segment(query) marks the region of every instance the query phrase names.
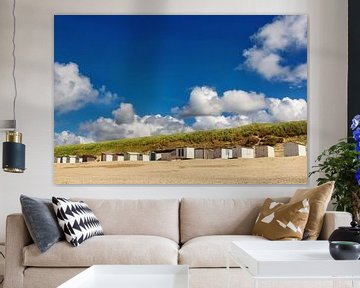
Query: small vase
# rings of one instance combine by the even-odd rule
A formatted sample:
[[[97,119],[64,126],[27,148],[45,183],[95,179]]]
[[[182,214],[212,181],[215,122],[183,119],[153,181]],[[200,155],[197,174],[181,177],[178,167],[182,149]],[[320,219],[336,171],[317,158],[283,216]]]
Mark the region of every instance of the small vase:
[[[336,260],[358,260],[360,256],[360,244],[356,242],[338,241],[332,241],[329,246],[329,250],[332,257]]]

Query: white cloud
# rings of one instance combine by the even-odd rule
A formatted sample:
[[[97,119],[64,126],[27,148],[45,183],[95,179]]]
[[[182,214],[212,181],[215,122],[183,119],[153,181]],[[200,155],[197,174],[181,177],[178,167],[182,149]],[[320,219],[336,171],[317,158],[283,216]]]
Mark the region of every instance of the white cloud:
[[[129,103],[121,103],[119,108],[113,111],[112,114],[114,117],[115,122],[118,124],[124,124],[133,123],[135,120],[135,115],[133,107],[133,105]]]
[[[70,62],[69,64],[55,63],[54,68],[54,101],[55,111],[62,114],[72,111],[76,111],[82,108],[89,103],[97,103],[108,104],[114,101],[119,96],[106,90],[106,86],[103,86],[98,90],[94,88],[89,78],[80,73],[78,65]]]
[[[282,99],[270,98],[268,100],[268,113],[272,118],[272,122],[282,122],[299,120],[303,120],[307,119],[307,102],[303,99],[291,99],[287,97]]]
[[[82,144],[95,142],[93,140],[86,137],[77,135],[69,131],[63,131],[59,133],[54,133],[54,145],[57,146],[67,145],[74,144]]]
[[[188,104],[181,108],[176,107],[173,111],[180,117],[188,116],[190,111],[195,120],[192,128],[196,130],[204,130],[236,127],[252,123],[279,122],[302,120],[307,120],[307,102],[303,99],[292,99],[288,97],[281,99],[266,97],[263,93],[248,92],[241,90],[234,90],[224,91],[223,96],[219,96],[217,92],[213,89],[211,91],[212,96],[209,102],[209,94],[199,93],[199,91],[204,91],[211,88],[201,87],[195,87],[196,92],[197,102],[189,100]],[[194,102],[196,104],[200,103],[209,106],[205,108],[194,106]],[[204,115],[207,110],[208,114]],[[211,105],[216,105],[212,108]],[[216,111],[216,114],[211,112]],[[195,114],[196,111],[200,114]]]
[[[103,85],[102,85],[99,90],[98,88],[99,96],[97,99],[97,103],[104,104],[106,105],[111,104],[115,101],[119,99],[119,96],[115,93],[113,93],[107,90],[105,85]]]
[[[307,15],[295,15],[293,16],[281,16],[276,18],[273,22],[266,25],[259,29],[258,33],[253,36],[254,40],[259,43],[267,50],[274,51],[285,50],[292,47],[297,48],[306,48],[307,44]]]
[[[101,141],[114,139],[142,137],[147,136],[169,134],[192,131],[192,129],[186,125],[184,121],[171,116],[153,115],[146,115],[142,117],[135,114],[132,104],[128,103],[122,103],[119,108],[113,111],[114,118],[107,118],[101,117],[94,121],[91,121],[80,124],[80,130],[90,138],[96,141]]]
[[[190,94],[189,104],[181,109],[178,107],[173,108],[172,111],[173,113],[178,114],[183,117],[201,116],[212,115],[220,115],[222,109],[221,105],[220,100],[216,91],[210,87],[204,86],[200,87],[198,86],[193,88]]]
[[[241,90],[231,90],[224,92],[223,96],[219,96],[217,92],[213,89],[205,86],[201,87],[194,87],[190,95],[189,103],[182,108],[176,107],[172,109],[172,112],[180,117],[210,116],[219,116],[223,113],[232,113],[241,114],[255,111],[266,108],[265,95],[261,93],[260,94],[253,92],[248,92]]]
[[[253,92],[248,92],[241,90],[232,90],[224,92],[222,99],[221,100],[223,113],[224,112],[241,114],[243,113],[247,113],[260,110],[266,108],[265,95],[261,93],[260,94]]]
[[[215,90],[205,87],[196,87],[191,95],[195,95],[196,101],[189,100],[189,104],[182,108],[176,108],[178,115],[189,115],[189,110],[200,115],[193,115],[195,121],[191,126],[187,125],[183,119],[167,115],[150,115],[140,116],[136,114],[132,103],[121,103],[119,107],[112,112],[113,118],[100,117],[94,121],[85,122],[80,124],[79,130],[83,136],[79,136],[68,131],[64,131],[60,133],[55,133],[55,145],[60,145],[102,141],[116,139],[142,137],[146,136],[170,134],[200,130],[220,129],[236,127],[253,123],[304,120],[307,118],[307,104],[305,100],[301,99],[290,99],[288,96],[282,99],[268,98],[263,93],[248,92],[240,90],[231,90],[224,92],[223,96],[219,96]],[[199,107],[199,102],[203,105],[207,105],[210,107]],[[202,91],[209,91],[205,93],[199,93]]]
[[[292,49],[293,50],[307,49],[307,16],[303,15],[285,16],[278,17],[272,22],[260,28],[258,32],[251,37],[256,44],[252,47],[243,51],[243,55],[245,59],[244,65],[249,69],[254,71],[263,76],[266,80],[271,80],[292,83],[299,83],[307,79],[307,67],[306,63],[299,63],[293,66],[286,65],[286,59],[282,56],[284,52],[288,52]]]

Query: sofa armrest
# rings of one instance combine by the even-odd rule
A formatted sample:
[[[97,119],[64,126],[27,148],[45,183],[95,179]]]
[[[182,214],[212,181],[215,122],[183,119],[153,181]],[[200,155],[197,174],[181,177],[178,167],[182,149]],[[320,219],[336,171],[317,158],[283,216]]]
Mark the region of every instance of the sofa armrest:
[[[6,241],[5,252],[6,256],[5,267],[5,275],[4,288],[23,288],[23,275],[25,268],[23,265],[23,248],[33,242],[25,224],[22,214],[12,214],[8,216],[6,222]]]
[[[351,221],[352,221],[352,216],[351,214],[347,212],[335,211],[326,211],[324,218],[324,220],[322,230],[320,234],[319,239],[323,240],[327,240],[330,236],[332,232],[336,229],[341,226],[349,226]]]

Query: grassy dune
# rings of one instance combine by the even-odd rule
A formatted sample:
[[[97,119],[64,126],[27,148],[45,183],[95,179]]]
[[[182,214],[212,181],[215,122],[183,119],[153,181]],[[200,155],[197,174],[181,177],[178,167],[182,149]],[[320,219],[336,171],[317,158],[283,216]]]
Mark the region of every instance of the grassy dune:
[[[55,157],[71,155],[82,155],[86,154],[99,155],[103,152],[107,152],[122,153],[127,151],[145,153],[156,150],[164,149],[168,149],[185,146],[209,148],[228,147],[232,147],[237,145],[248,146],[259,145],[257,144],[274,146],[280,143],[294,141],[305,144],[307,140],[307,121],[291,121],[293,122],[269,123],[257,123],[229,129],[221,129],[206,131],[199,131],[188,133],[183,133],[126,139],[121,139],[87,144],[69,145],[55,147],[54,152]]]

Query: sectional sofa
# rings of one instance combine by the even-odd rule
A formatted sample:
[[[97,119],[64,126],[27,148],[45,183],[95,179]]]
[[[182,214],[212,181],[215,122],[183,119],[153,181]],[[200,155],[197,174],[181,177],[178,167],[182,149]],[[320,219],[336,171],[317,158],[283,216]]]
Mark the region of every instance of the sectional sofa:
[[[56,287],[93,264],[168,264],[175,265],[179,264],[190,265],[190,288],[221,288],[226,287],[227,276],[226,267],[227,251],[231,241],[238,241],[247,240],[262,242],[267,240],[261,237],[250,235],[257,216],[264,199],[197,199],[187,198],[180,200],[176,199],[142,200],[118,200],[80,199],[88,204],[100,221],[106,235],[92,238],[75,248],[65,241],[59,242],[42,255],[32,241],[21,214],[8,215],[6,233],[6,251],[5,288],[47,288]],[[351,220],[350,214],[343,212],[326,212],[321,238],[326,239],[335,228],[339,226],[348,225]],[[239,285],[242,281],[243,273],[234,263],[230,263],[231,268],[231,286]],[[285,202],[289,199],[276,199]]]

